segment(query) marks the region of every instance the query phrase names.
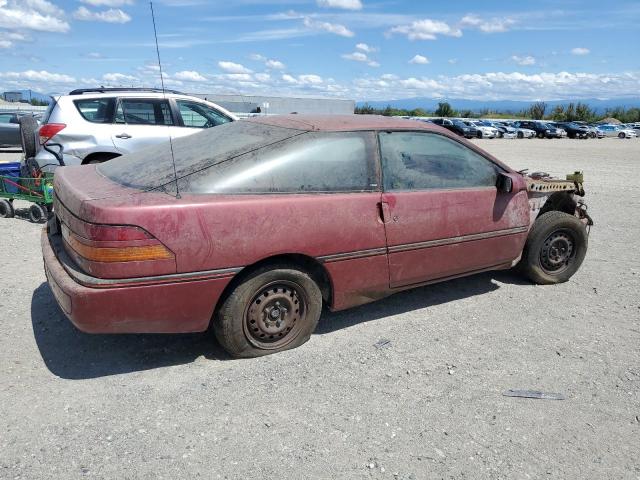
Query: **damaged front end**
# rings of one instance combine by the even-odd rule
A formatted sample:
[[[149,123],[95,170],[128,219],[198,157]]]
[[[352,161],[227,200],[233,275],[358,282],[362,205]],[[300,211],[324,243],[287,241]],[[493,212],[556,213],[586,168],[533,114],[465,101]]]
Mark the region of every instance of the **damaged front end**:
[[[583,198],[585,194],[583,186],[584,177],[582,172],[575,172],[566,176],[565,180],[555,178],[544,172],[535,172],[530,174],[522,173],[526,181],[530,210],[530,225],[532,225],[539,216],[550,211],[561,211],[575,216],[583,222],[588,229],[594,224],[587,212],[587,207]]]

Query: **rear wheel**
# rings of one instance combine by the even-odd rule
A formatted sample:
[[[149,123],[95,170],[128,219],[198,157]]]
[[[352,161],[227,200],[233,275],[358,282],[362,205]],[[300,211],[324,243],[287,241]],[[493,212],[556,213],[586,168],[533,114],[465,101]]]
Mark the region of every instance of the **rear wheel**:
[[[39,126],[35,118],[29,115],[26,115],[19,118],[21,142],[25,158],[35,157],[37,148],[36,141],[37,133]]]
[[[624,132],[620,132],[618,135],[619,138],[623,139],[625,138],[625,134]]]
[[[588,243],[588,236],[584,224],[574,216],[563,212],[551,211],[540,216],[535,222],[529,234],[519,267],[524,274],[535,283],[542,284],[552,284],[565,282],[570,279],[580,267],[586,254]]]
[[[482,139],[483,138],[483,134],[482,131],[478,131],[477,133],[477,137],[478,139]]]
[[[519,131],[517,133],[517,138],[519,139],[523,139],[524,137],[524,136],[523,132]]]
[[[9,200],[5,199],[0,199],[0,218],[11,218],[15,216],[15,212],[14,208],[12,204]]]
[[[319,320],[322,307],[322,294],[316,282],[306,273],[284,265],[261,268],[251,274],[238,285],[223,302],[214,319],[214,332],[219,342],[228,353],[235,357],[255,357],[278,352],[300,346],[309,339]]]
[[[39,204],[32,204],[29,210],[29,218],[31,222],[36,223],[44,223],[48,216],[48,210],[43,206]]]

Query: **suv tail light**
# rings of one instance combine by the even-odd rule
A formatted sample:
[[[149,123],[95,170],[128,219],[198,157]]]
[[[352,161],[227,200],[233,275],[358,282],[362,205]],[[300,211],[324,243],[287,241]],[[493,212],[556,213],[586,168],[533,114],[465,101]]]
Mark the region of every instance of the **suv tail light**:
[[[42,145],[65,128],[66,128],[66,124],[53,123],[49,123],[41,126],[39,130],[40,144]]]

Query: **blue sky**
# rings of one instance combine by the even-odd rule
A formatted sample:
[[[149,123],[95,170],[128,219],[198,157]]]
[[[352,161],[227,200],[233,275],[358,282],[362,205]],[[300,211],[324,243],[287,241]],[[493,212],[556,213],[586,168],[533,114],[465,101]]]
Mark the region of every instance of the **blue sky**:
[[[359,100],[384,100],[415,97],[444,98],[536,100],[640,97],[640,3],[636,0],[599,1],[579,0],[494,1],[377,0],[154,0],[166,86],[188,92],[262,94],[349,98]],[[73,88],[93,86],[159,86],[149,2],[142,0],[0,0],[0,90],[29,88],[46,93],[65,92]]]

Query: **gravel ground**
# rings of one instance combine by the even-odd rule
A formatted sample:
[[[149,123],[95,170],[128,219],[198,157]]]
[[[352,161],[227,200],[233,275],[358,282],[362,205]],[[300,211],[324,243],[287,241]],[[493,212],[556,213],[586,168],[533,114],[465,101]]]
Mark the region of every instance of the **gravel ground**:
[[[89,336],[74,329],[55,304],[43,274],[39,245],[40,227],[21,218],[0,220],[0,325],[4,333],[0,340],[0,478],[231,478],[359,478],[366,479],[479,478],[640,479],[640,214],[640,195],[635,183],[640,176],[640,140],[486,140],[477,142],[513,166],[562,174],[578,169],[585,171],[587,198],[595,223],[585,264],[568,284],[536,287],[507,272],[484,274],[402,293],[376,303],[341,313],[325,313],[311,342],[296,350],[254,360],[229,360],[209,334],[173,336]],[[565,401],[508,398],[501,393],[513,388],[563,393]],[[390,341],[382,349],[373,345],[382,340]]]

